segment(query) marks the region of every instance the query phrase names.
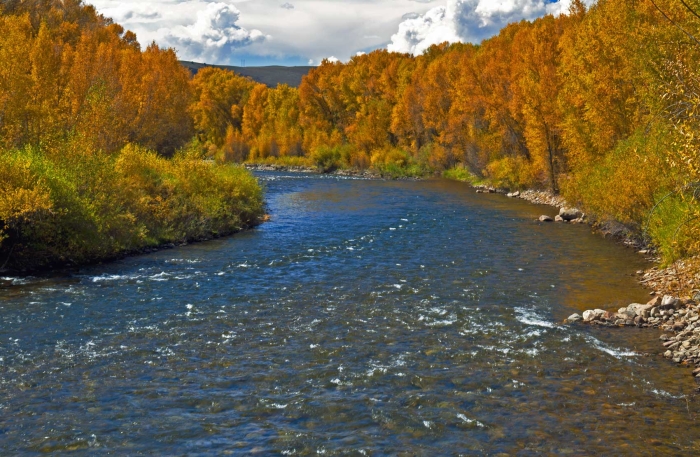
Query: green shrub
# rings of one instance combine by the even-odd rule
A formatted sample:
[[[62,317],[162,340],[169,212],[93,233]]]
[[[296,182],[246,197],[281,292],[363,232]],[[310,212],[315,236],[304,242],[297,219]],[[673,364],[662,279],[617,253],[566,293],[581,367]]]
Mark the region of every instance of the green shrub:
[[[127,145],[115,156],[95,153],[83,147],[80,139],[74,139],[53,150],[26,148],[22,150],[0,151],[0,266],[18,270],[40,269],[60,264],[80,264],[108,258],[127,252],[163,243],[200,239],[233,232],[255,224],[263,211],[262,191],[255,178],[243,168],[233,165],[219,165],[203,160],[197,148],[185,149],[170,160],[137,146]]]

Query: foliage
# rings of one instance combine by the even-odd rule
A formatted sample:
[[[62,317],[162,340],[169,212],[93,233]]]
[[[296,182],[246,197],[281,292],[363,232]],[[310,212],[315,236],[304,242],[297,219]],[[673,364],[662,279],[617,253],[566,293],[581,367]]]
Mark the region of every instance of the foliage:
[[[49,151],[29,147],[0,153],[0,175],[2,182],[0,205],[0,225],[4,238],[0,243],[0,260],[12,269],[34,269],[65,263],[78,264],[105,258],[159,244],[206,238],[234,232],[255,224],[262,211],[262,193],[257,181],[242,168],[232,165],[218,166],[202,160],[199,156],[181,152],[172,159],[167,159],[140,146],[128,145],[114,156],[85,151],[83,142],[68,142],[57,150]]]
[[[198,140],[183,148],[193,136],[193,119],[189,113],[198,113],[192,98],[193,90],[198,88],[171,49],[159,49],[154,43],[142,51],[134,35],[79,1],[42,1],[7,1],[0,5],[0,195],[0,269],[31,270],[62,264],[81,264],[164,243],[206,238],[239,230],[256,223],[263,210],[261,190],[255,179],[243,169],[203,160],[206,147]],[[226,143],[233,150],[234,138]]]

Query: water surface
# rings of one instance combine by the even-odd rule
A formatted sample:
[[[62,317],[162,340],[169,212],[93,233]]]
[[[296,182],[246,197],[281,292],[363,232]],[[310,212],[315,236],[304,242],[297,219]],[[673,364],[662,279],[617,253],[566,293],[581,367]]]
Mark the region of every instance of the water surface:
[[[296,455],[498,455],[570,454],[673,455],[700,452],[699,411],[690,374],[659,357],[658,333],[651,330],[610,330],[558,324],[571,313],[593,307],[614,307],[648,299],[631,274],[645,265],[636,253],[590,233],[589,227],[535,222],[537,216],[555,211],[496,195],[476,194],[463,184],[439,180],[423,182],[383,182],[321,176],[262,173],[272,220],[257,229],[224,239],[169,250],[44,278],[4,278],[0,297],[0,454],[30,454],[72,450],[78,455],[210,455],[254,453]]]

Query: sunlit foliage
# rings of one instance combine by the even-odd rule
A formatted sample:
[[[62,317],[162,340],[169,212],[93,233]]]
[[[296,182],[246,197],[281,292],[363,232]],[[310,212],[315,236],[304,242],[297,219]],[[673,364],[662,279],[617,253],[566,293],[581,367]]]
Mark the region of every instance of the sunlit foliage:
[[[180,65],[173,50],[151,45],[142,51],[134,35],[77,0],[17,0],[0,2],[0,269],[36,269],[61,264],[78,264],[106,258],[158,244],[210,237],[239,230],[255,223],[263,208],[259,184],[245,171],[232,165],[217,165],[203,160],[196,142],[186,148],[194,133],[193,124],[202,128],[193,99],[193,85],[189,72]],[[215,127],[207,127],[215,144],[222,145],[221,134]],[[230,99],[224,102],[230,112]]]

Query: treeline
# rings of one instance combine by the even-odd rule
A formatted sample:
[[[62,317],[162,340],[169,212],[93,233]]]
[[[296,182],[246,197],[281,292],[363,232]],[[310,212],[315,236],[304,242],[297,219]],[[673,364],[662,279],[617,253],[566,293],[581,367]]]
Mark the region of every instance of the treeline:
[[[189,72],[179,64],[174,51],[153,44],[142,50],[134,35],[77,0],[11,0],[0,3],[0,270],[36,269],[61,264],[80,264],[159,244],[203,238],[235,231],[255,223],[262,210],[262,193],[254,178],[238,167],[212,164],[202,160],[201,148],[191,142],[194,132],[189,108],[194,99]]]
[[[569,14],[512,24],[479,45],[459,44],[433,46],[419,57],[378,51],[352,58],[347,64],[326,62],[306,76],[298,90],[284,86],[271,89],[216,70],[202,71],[195,79],[196,100],[192,108],[197,136],[218,157],[236,161],[273,161],[289,164],[314,164],[326,169],[341,167],[372,167],[386,174],[415,174],[446,171],[447,175],[512,188],[536,187],[561,192],[571,202],[602,219],[611,218],[648,233],[668,258],[700,252],[699,210],[697,198],[700,194],[700,77],[700,3],[696,0],[601,0],[589,9],[575,0]]]

